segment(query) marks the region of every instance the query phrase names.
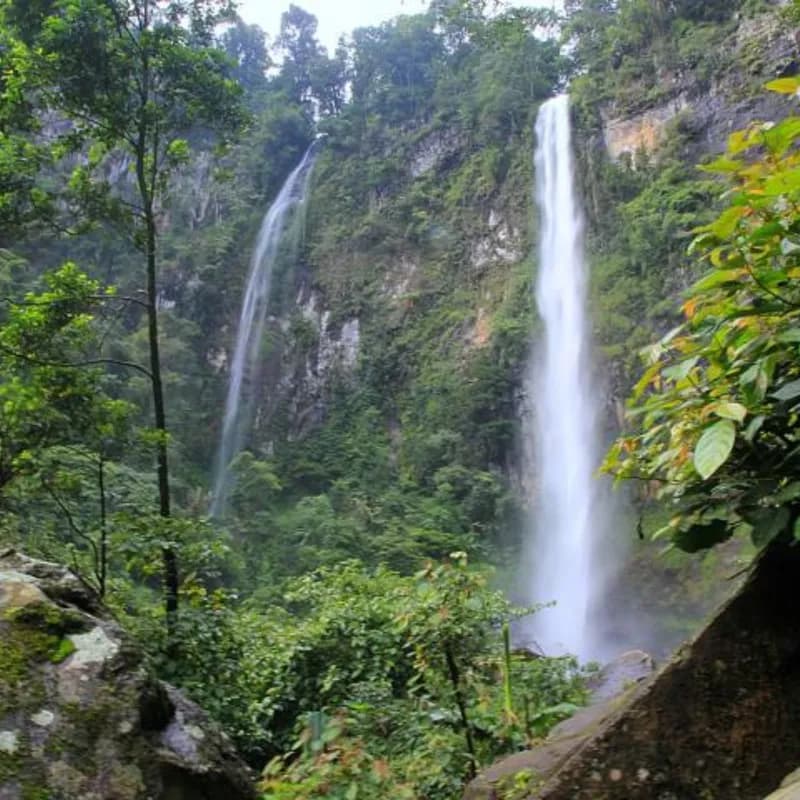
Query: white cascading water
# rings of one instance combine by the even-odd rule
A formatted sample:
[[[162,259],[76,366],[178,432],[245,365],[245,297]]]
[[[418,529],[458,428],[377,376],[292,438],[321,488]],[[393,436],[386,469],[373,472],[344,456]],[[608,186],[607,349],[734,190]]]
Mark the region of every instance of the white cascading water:
[[[572,653],[585,660],[596,654],[587,622],[593,592],[592,545],[602,516],[595,505],[596,483],[594,476],[599,450],[596,415],[601,399],[596,396],[591,373],[586,305],[587,283],[583,254],[583,219],[575,194],[568,95],[559,96],[541,105],[536,124],[537,145],[535,157],[537,203],[540,211],[540,243],[536,302],[545,330],[533,363],[529,384],[536,423],[535,452],[537,487],[533,524],[535,545],[530,560],[533,572],[529,596],[536,602],[556,602],[534,615],[529,632],[547,654]]]
[[[293,211],[305,202],[314,161],[317,140],[308,148],[299,164],[289,176],[263,219],[251,258],[248,282],[240,314],[236,343],[230,367],[228,390],[222,432],[216,459],[213,493],[210,514],[216,518],[224,513],[230,489],[230,464],[243,445],[248,422],[247,409],[252,399],[245,396],[246,384],[253,381],[253,375],[256,371],[269,301],[273,268]]]

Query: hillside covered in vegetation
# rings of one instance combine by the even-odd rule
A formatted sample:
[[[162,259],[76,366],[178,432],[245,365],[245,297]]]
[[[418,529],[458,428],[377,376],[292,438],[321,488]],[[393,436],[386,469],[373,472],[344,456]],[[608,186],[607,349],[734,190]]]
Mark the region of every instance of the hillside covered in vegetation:
[[[70,566],[144,649],[158,675],[182,688],[220,723],[262,778],[265,798],[457,798],[477,769],[536,740],[586,700],[587,666],[511,650],[508,626],[530,611],[512,605],[535,484],[525,440],[531,409],[523,381],[539,326],[532,300],[538,226],[533,200],[534,121],[541,102],[568,89],[586,220],[596,374],[607,441],[626,434],[608,455],[607,470],[632,479],[620,502],[618,574],[606,602],[639,619],[643,645],[668,648],[730,590],[720,576],[736,572],[757,549],[794,531],[793,388],[795,212],[797,5],[750,0],[720,2],[567,0],[563,12],[477,0],[433,0],[426,11],[354,31],[332,54],[319,44],[314,16],[291,5],[273,42],[224,3],[202,0],[1,0],[0,13],[0,544]],[[308,196],[276,261],[242,450],[229,467],[233,478],[224,513],[210,517],[211,489],[242,298],[261,219],[315,140]],[[642,375],[640,351],[689,317],[752,332],[735,359],[705,350],[708,327],[665,340]],[[785,202],[777,211],[731,197],[729,181]],[[767,477],[748,448],[762,436],[783,472]],[[726,291],[753,266],[746,298],[701,294]],[[695,460],[712,418],[717,424],[710,460]],[[711,387],[731,383],[720,396],[687,398],[696,382]],[[635,389],[644,427],[622,410]],[[677,549],[639,542],[660,528]],[[687,557],[730,538],[741,532],[734,547]],[[737,237],[746,237],[749,255],[732,262]],[[734,322],[727,304],[755,309]],[[728,275],[696,283],[712,267]],[[759,219],[768,230],[738,228]],[[709,237],[688,249],[699,228]]]

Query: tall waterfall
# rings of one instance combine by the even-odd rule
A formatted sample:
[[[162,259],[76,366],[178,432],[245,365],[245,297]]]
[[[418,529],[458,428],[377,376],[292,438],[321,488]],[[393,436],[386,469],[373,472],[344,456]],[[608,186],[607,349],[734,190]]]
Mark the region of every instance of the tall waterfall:
[[[282,241],[289,227],[293,212],[305,202],[310,178],[314,163],[317,140],[308,148],[299,164],[289,176],[263,219],[251,257],[249,276],[239,320],[237,338],[231,364],[228,390],[222,432],[216,459],[213,495],[210,512],[212,516],[219,516],[224,512],[231,486],[229,469],[231,462],[243,445],[249,422],[248,409],[254,399],[246,394],[257,372],[261,343],[270,295],[272,273]]]
[[[536,124],[536,196],[541,218],[538,277],[535,296],[543,327],[543,338],[533,361],[529,384],[535,419],[536,498],[533,524],[535,545],[530,560],[533,573],[529,596],[538,602],[555,601],[556,605],[542,610],[533,617],[531,632],[535,640],[547,653],[570,652],[586,659],[595,655],[587,620],[593,593],[592,546],[601,517],[596,506],[596,488],[594,476],[599,450],[596,410],[601,402],[594,389],[589,358],[589,336],[586,308],[587,281],[583,255],[583,219],[575,194],[568,97],[564,94],[542,104]]]

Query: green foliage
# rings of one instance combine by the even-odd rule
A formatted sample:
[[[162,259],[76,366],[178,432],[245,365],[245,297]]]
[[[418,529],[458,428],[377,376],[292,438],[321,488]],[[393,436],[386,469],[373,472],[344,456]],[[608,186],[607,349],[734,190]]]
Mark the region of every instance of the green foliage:
[[[497,622],[516,613],[498,593],[487,590],[484,576],[468,569],[460,554],[453,563],[433,566],[409,579],[382,568],[372,572],[353,562],[304,576],[293,582],[283,594],[291,615],[274,608],[247,612],[236,621],[234,638],[241,642],[244,676],[227,690],[235,697],[242,691],[251,697],[250,718],[235,718],[247,727],[235,730],[249,747],[289,749],[290,754],[274,760],[265,773],[266,797],[326,796],[323,791],[364,793],[377,786],[413,797],[448,798],[458,795],[470,761],[464,749],[461,719],[444,652],[449,649],[459,666],[461,690],[472,728],[479,737],[478,757],[483,763],[527,740],[523,722],[505,717],[497,678],[503,658]],[[542,722],[529,733],[539,735],[574,706],[557,704],[583,700],[578,674],[568,661],[529,660],[512,656],[512,681],[520,700],[517,716],[538,719]],[[331,718],[327,730],[313,734],[308,715],[321,709]]]
[[[7,485],[18,473],[34,471],[39,454],[51,445],[87,444],[90,449],[101,449],[103,443],[124,437],[130,408],[127,404],[111,398],[103,391],[100,367],[104,360],[97,357],[99,342],[95,316],[111,293],[103,291],[73,264],[69,263],[45,277],[46,290],[39,293],[28,293],[20,303],[12,302],[0,331],[0,357],[3,379],[0,383],[0,485]]]
[[[756,9],[745,0],[730,2],[678,3],[644,0],[623,0],[617,3],[606,0],[568,0],[565,6],[566,18],[563,37],[569,42],[577,71],[584,74],[577,87],[578,100],[613,102],[618,111],[635,111],[667,96],[670,92],[671,78],[678,80],[689,73],[695,86],[704,86],[734,65],[731,48],[725,45],[737,12],[746,7],[752,12]]]
[[[713,222],[698,229],[692,249],[710,263],[710,271],[688,290],[683,307],[685,322],[644,352],[647,368],[636,387],[630,411],[638,426],[617,442],[607,457],[606,468],[622,477],[645,477],[661,483],[661,494],[677,502],[677,513],[662,533],[671,535],[675,545],[692,551],[718,543],[738,531],[750,531],[757,547],[776,540],[793,540],[798,492],[793,480],[798,390],[796,345],[798,341],[796,292],[798,216],[795,209],[800,185],[800,157],[795,145],[800,135],[800,119],[790,116],[775,125],[756,123],[730,136],[727,156],[707,165],[706,170],[726,174],[732,183],[727,206]],[[800,84],[795,78],[770,84],[772,90],[794,94]]]
[[[142,642],[162,675],[183,687],[222,722],[255,767],[272,758],[263,786],[267,798],[458,798],[472,769],[535,741],[585,697],[573,662],[526,658],[502,640],[503,625],[519,613],[488,586],[481,560],[508,562],[517,502],[508,477],[518,425],[519,388],[533,326],[530,204],[532,124],[538,104],[561,87],[568,62],[553,37],[553,14],[468,0],[432,3],[430,11],[358,31],[331,56],[318,44],[314,17],[291,6],[273,50],[258,29],[237,21],[213,44],[211,24],[225,4],[68,0],[34,4],[7,0],[1,4],[0,47],[6,60],[0,82],[0,246],[13,244],[28,260],[0,251],[0,286],[12,302],[0,331],[1,397],[0,465],[8,458],[10,477],[3,487],[0,539],[72,564]],[[717,187],[681,166],[682,131],[678,122],[665,153],[614,166],[587,157],[600,339],[608,354],[621,359],[671,316],[669,299],[691,269],[680,238],[711,205]],[[576,81],[576,113],[585,133],[604,98],[631,108],[659,96],[658,70],[693,70],[704,80],[728,58],[721,42],[731,6],[631,2],[567,4],[576,62],[590,69]],[[311,141],[317,126],[329,135],[319,149],[307,219],[297,219],[298,258],[278,263],[265,338],[257,424],[232,468],[237,477],[226,520],[202,520],[231,346],[252,241],[262,213]],[[722,398],[703,426],[718,426],[697,461],[714,481],[725,473],[754,417],[748,399]],[[179,560],[182,611],[167,642],[159,596],[165,552]],[[746,385],[766,388],[766,402],[792,404],[797,377],[786,363],[755,372]],[[152,423],[152,314],[158,309],[158,364],[171,425]],[[150,513],[160,488],[152,471],[153,451],[170,458],[172,517]],[[728,526],[710,517],[682,543],[689,549],[727,537]],[[358,321],[357,363],[336,360],[336,333]],[[42,270],[67,258],[84,266],[91,278],[71,266],[39,292],[24,296]],[[36,126],[48,108],[71,119],[42,149]],[[55,220],[74,235],[18,240],[24,226]],[[250,111],[246,137],[223,152],[212,148],[242,122],[241,99]],[[757,529],[761,538],[791,523],[769,505]],[[133,8],[153,10],[151,21],[127,36]],[[789,128],[769,134],[776,151],[794,141]],[[148,261],[150,295],[142,295],[142,254]],[[719,432],[737,433],[728,460]],[[534,780],[522,775],[514,791],[521,795]],[[152,92],[140,103],[144,75]]]

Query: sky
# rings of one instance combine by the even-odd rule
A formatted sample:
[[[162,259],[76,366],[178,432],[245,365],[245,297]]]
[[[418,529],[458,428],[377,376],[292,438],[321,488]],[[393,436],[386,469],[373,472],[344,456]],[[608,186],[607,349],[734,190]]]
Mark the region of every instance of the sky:
[[[375,25],[401,14],[410,14],[424,11],[427,6],[426,0],[294,0],[295,4],[316,16],[319,22],[318,37],[322,44],[332,53],[341,34],[351,32],[354,28]],[[259,25],[268,33],[271,39],[275,37],[279,31],[281,14],[289,7],[291,0],[239,0],[239,13],[246,22]]]

